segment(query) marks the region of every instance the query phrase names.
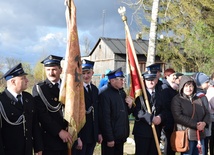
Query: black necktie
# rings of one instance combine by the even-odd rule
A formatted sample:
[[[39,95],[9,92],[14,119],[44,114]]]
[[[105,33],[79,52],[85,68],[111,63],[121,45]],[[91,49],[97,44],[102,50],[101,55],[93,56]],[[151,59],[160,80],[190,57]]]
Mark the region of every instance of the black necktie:
[[[87,85],[88,92],[91,96],[92,92],[90,86],[91,85]]]
[[[59,92],[59,83],[55,83],[54,86]]]
[[[154,104],[155,96],[155,92],[153,91],[152,90],[151,97],[150,101],[152,105]]]
[[[92,89],[91,88],[89,84],[87,86],[90,99],[93,101]]]
[[[150,103],[152,106],[152,113],[155,113],[155,93],[156,92],[152,91],[151,96]]]
[[[16,99],[17,97],[18,101],[17,103],[19,107],[22,107],[23,106],[22,101],[22,97],[19,93],[19,95],[17,95]]]
[[[59,85],[60,84],[56,83],[53,85],[57,88],[60,88],[58,87]]]

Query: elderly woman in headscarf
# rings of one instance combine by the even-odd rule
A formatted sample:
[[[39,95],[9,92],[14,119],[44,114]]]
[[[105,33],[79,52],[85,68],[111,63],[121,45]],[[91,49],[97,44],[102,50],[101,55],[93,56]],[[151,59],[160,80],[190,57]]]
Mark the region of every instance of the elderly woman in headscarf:
[[[185,152],[182,152],[181,155],[198,155],[199,153],[197,146],[198,143],[197,130],[199,131],[199,135],[201,144],[201,149],[204,155],[205,151],[204,144],[205,135],[204,130],[210,122],[210,117],[209,112],[202,102],[201,98],[195,95],[197,90],[196,84],[193,79],[189,76],[182,76],[179,86],[179,94],[176,95],[173,99],[171,103],[171,109],[173,116],[175,125],[178,130],[184,130],[188,127],[189,150]]]

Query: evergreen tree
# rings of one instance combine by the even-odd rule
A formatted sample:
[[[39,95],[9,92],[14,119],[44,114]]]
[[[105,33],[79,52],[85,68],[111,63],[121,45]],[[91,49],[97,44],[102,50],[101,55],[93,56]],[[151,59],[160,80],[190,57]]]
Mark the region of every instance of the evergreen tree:
[[[162,61],[170,64],[175,70],[180,71],[186,71],[190,72],[199,71],[203,71],[209,74],[213,68],[210,63],[213,61],[212,55],[214,54],[213,42],[214,24],[214,0],[162,0],[160,2],[158,18],[158,29],[157,36],[164,35],[164,39],[158,41],[157,49],[158,53],[157,53],[161,58]],[[141,1],[134,5],[130,5],[136,12],[139,7],[142,7],[138,11],[142,11],[143,9],[144,14],[143,16],[149,21],[151,21],[151,16],[152,4],[153,0],[148,0],[146,1]],[[136,21],[140,26],[143,22],[138,19],[142,19],[142,14],[136,13],[135,16]],[[143,25],[142,31],[148,34],[149,30],[148,25]],[[210,70],[204,70],[204,68],[210,66]]]

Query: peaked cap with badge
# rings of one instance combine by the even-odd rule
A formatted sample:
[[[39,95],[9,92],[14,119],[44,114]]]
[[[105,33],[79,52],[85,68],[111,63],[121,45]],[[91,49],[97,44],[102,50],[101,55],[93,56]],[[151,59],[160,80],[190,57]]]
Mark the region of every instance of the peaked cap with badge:
[[[161,68],[160,64],[152,64],[146,67],[149,72],[149,70],[153,73],[157,73],[159,70],[161,73]]]
[[[18,76],[26,75],[28,74],[24,72],[26,71],[24,71],[21,63],[19,63],[19,64],[15,66],[10,69],[4,74],[2,78],[5,78],[6,81]]]
[[[156,73],[153,72],[153,73],[150,71],[146,71],[148,72],[145,72],[141,75],[143,76],[145,80],[149,81],[153,81],[157,76]]]
[[[150,65],[146,67],[147,69],[147,71],[143,73],[142,72],[142,76],[143,76],[145,80],[149,81],[153,81],[157,76],[157,72],[160,71],[161,71],[161,69],[160,64],[154,64]]]
[[[15,85],[16,88],[14,89],[9,89],[12,87],[8,84],[3,92],[0,93],[0,103],[1,101],[0,111],[4,112],[4,116],[2,118],[0,112],[0,121],[1,125],[0,126],[1,130],[0,135],[0,143],[3,144],[0,148],[0,155],[5,154],[24,155],[31,155],[33,154],[32,150],[38,151],[42,151],[43,146],[41,145],[42,138],[38,120],[36,120],[37,116],[35,112],[36,110],[34,104],[34,100],[31,94],[23,90],[20,93],[15,90],[17,88],[19,88],[20,86]],[[27,73],[23,70],[21,62],[15,66],[10,69],[4,74],[2,78],[3,78],[7,81],[16,77],[21,76],[27,75]],[[19,99],[15,98],[19,95]],[[11,148],[12,145],[13,149],[6,149]]]
[[[41,60],[42,65],[43,63],[45,67],[60,66],[60,63],[63,58],[63,57],[52,55],[50,55],[42,61]]]
[[[109,72],[107,75],[109,80],[117,77],[121,77],[124,78],[124,73],[123,75],[122,67],[119,68]]]
[[[32,93],[34,97],[35,102],[37,103],[36,105],[38,109],[38,117],[42,127],[42,131],[43,135],[43,140],[45,148],[44,147],[45,151],[47,148],[51,150],[67,150],[67,144],[62,141],[59,137],[58,137],[54,135],[59,135],[58,134],[61,129],[66,130],[68,124],[65,120],[63,116],[63,106],[59,101],[59,90],[60,92],[59,85],[60,81],[52,83],[47,77],[46,80],[42,81],[41,80],[38,84],[34,85]],[[44,67],[49,67],[60,66],[61,61],[63,58],[58,56],[50,55],[40,63],[44,63]],[[51,119],[53,121],[48,121]]]
[[[82,70],[84,71],[88,70],[93,69],[94,66],[94,62],[89,60],[83,59],[82,62]]]

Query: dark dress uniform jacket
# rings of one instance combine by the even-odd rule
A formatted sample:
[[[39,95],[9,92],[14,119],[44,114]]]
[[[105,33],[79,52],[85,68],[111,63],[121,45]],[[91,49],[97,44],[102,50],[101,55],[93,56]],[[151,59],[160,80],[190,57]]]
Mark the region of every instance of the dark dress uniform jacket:
[[[5,91],[0,94],[0,100],[6,114],[10,122],[16,122],[21,115],[24,114],[26,122],[25,123],[25,129],[23,123],[19,125],[12,125],[6,122],[4,118],[1,115],[0,122],[2,123],[0,127],[0,154],[3,155],[32,155],[33,146],[34,144],[34,148],[35,152],[43,150],[42,149],[42,141],[41,132],[37,118],[34,106],[34,102],[33,98],[30,94],[26,92],[22,92],[23,107],[18,106],[17,101],[11,93],[6,89],[5,90]]]
[[[35,99],[36,103],[36,107],[38,111],[38,117],[41,124],[42,129],[43,133],[44,148],[47,150],[63,150],[67,149],[67,144],[62,141],[59,136],[59,132],[63,129],[65,130],[67,127],[67,123],[63,118],[62,109],[56,112],[52,112],[48,111],[48,110],[43,102],[36,89],[36,86],[34,86],[33,91],[33,95]],[[45,81],[38,83],[45,97],[50,104],[55,107],[59,104],[58,100],[59,94],[59,88],[55,86],[47,79]]]
[[[135,122],[133,130],[133,134],[137,136],[149,138],[155,137],[153,136],[153,132],[151,126],[144,120],[140,120],[138,117],[138,112],[142,109],[141,107],[141,103],[139,97],[135,100],[136,106],[134,109],[133,115],[135,116]],[[160,99],[160,91],[157,89],[159,89],[156,84],[155,92],[155,96],[153,100],[152,99],[153,103],[151,101],[151,94],[146,90],[150,107],[150,108],[152,112],[152,105],[154,105],[155,109],[152,114],[156,116],[158,115],[160,116],[162,121],[163,121],[164,113],[164,107],[162,103],[157,101],[161,100]],[[156,130],[158,138],[160,135],[163,123],[162,123],[158,125],[155,125]]]
[[[90,143],[97,142],[98,140],[98,131],[99,133],[98,122],[98,90],[96,86],[90,83],[91,87],[92,94],[90,94],[84,87],[84,91],[85,103],[86,111],[88,110],[90,106],[93,106],[94,108],[94,115],[93,117],[93,112],[86,114],[86,122],[84,126],[81,130],[78,136],[79,137],[80,137],[84,144],[85,143]]]

